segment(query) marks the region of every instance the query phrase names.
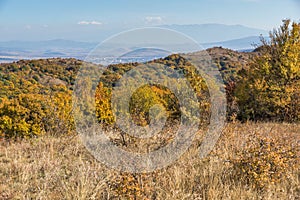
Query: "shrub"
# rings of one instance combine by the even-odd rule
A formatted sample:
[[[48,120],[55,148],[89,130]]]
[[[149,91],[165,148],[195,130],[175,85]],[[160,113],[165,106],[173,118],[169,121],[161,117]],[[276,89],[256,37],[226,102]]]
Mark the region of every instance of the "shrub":
[[[284,145],[277,140],[270,138],[263,137],[261,138],[254,136],[254,138],[249,140],[246,148],[245,148],[240,152],[237,153],[237,157],[232,160],[234,168],[237,173],[238,177],[239,177],[248,184],[252,185],[254,188],[261,189],[265,189],[266,187],[279,182],[285,176],[296,166],[296,148],[291,146]]]

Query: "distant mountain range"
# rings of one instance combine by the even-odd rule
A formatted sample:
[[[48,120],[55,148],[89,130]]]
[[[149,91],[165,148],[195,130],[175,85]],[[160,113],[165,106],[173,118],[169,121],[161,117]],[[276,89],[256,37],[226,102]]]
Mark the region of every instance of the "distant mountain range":
[[[58,40],[38,41],[16,41],[0,42],[0,62],[9,62],[18,60],[23,59],[31,59],[44,58],[57,57],[66,58],[73,57],[79,59],[84,59],[90,50],[91,51],[98,43],[81,42],[68,40],[56,39]]]
[[[218,47],[223,46],[221,47],[237,50],[245,50],[254,49],[253,44],[259,44],[259,35],[267,35],[267,31],[258,29],[251,28],[240,25],[207,24],[195,25],[168,25],[158,26],[161,28],[171,29],[182,33],[192,38],[204,48]],[[84,59],[92,49],[98,45],[98,42],[82,42],[69,40],[55,39],[57,40],[39,41],[12,41],[0,42],[0,62],[10,62],[22,59],[29,59],[46,58],[57,57],[66,58],[71,57],[79,59]],[[128,47],[129,50],[134,50],[134,47]]]
[[[252,48],[252,50],[256,47],[260,45],[260,36],[252,36],[248,37],[226,41],[211,43],[205,43],[201,44],[204,48],[219,47],[227,48],[240,51],[251,50]]]
[[[214,24],[196,24],[192,25],[165,25],[160,27],[165,28],[166,28],[174,30],[183,33],[192,38],[196,41],[201,44],[206,43],[215,43],[217,42],[233,40],[242,38],[246,38],[252,36],[268,35],[268,31],[260,29],[252,28],[241,25],[234,25]]]

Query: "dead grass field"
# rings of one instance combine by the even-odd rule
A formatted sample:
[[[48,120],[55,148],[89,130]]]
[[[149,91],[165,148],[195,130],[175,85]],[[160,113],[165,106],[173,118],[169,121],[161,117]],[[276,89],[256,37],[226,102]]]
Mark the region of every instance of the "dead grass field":
[[[2,141],[0,145],[0,199],[189,199],[270,199],[275,200],[300,199],[300,173],[299,164],[300,124],[263,123],[229,123],[214,150],[208,157],[202,160],[198,158],[198,152],[196,144],[177,161],[171,166],[155,172],[146,174],[127,174],[111,170],[95,160],[85,148],[77,136],[64,136],[60,137],[46,136],[20,141]],[[292,149],[295,153],[289,160],[292,165],[282,164],[284,159],[275,153],[275,157],[270,159],[278,168],[274,171],[268,172],[276,174],[277,169],[281,170],[277,181],[266,179],[264,187],[258,187],[252,180],[249,174],[238,169],[236,164],[239,160],[239,156],[243,155],[251,145],[255,146],[255,141],[260,141],[261,137],[267,141],[272,140],[274,144],[283,149]],[[266,148],[267,154],[273,155],[272,149]],[[249,151],[248,159],[252,159],[251,155],[259,155]],[[264,163],[263,158],[258,157],[258,163]]]

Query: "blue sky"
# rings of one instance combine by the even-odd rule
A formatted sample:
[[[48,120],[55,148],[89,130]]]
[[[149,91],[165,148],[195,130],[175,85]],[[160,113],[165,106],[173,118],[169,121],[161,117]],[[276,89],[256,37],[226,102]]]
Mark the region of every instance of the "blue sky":
[[[300,4],[298,0],[104,0],[8,0],[0,0],[0,41],[15,40],[24,40],[69,39],[88,41],[98,40],[90,32],[101,33],[103,37],[115,33],[119,31],[133,28],[165,24],[199,24],[208,23],[239,24],[252,27],[269,30],[280,25],[283,18],[290,18],[296,21],[300,21]]]

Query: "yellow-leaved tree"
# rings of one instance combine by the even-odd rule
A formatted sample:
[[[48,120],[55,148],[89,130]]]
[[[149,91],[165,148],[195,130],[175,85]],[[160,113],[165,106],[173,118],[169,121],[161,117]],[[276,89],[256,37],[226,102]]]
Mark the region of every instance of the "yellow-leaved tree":
[[[280,28],[270,33],[270,40],[261,39],[262,44],[257,50],[259,54],[250,65],[248,69],[241,70],[240,75],[240,79],[237,84],[236,91],[236,95],[239,106],[239,118],[245,120],[264,120],[287,121],[291,122],[300,120],[300,23],[292,22],[289,20],[284,20]]]

